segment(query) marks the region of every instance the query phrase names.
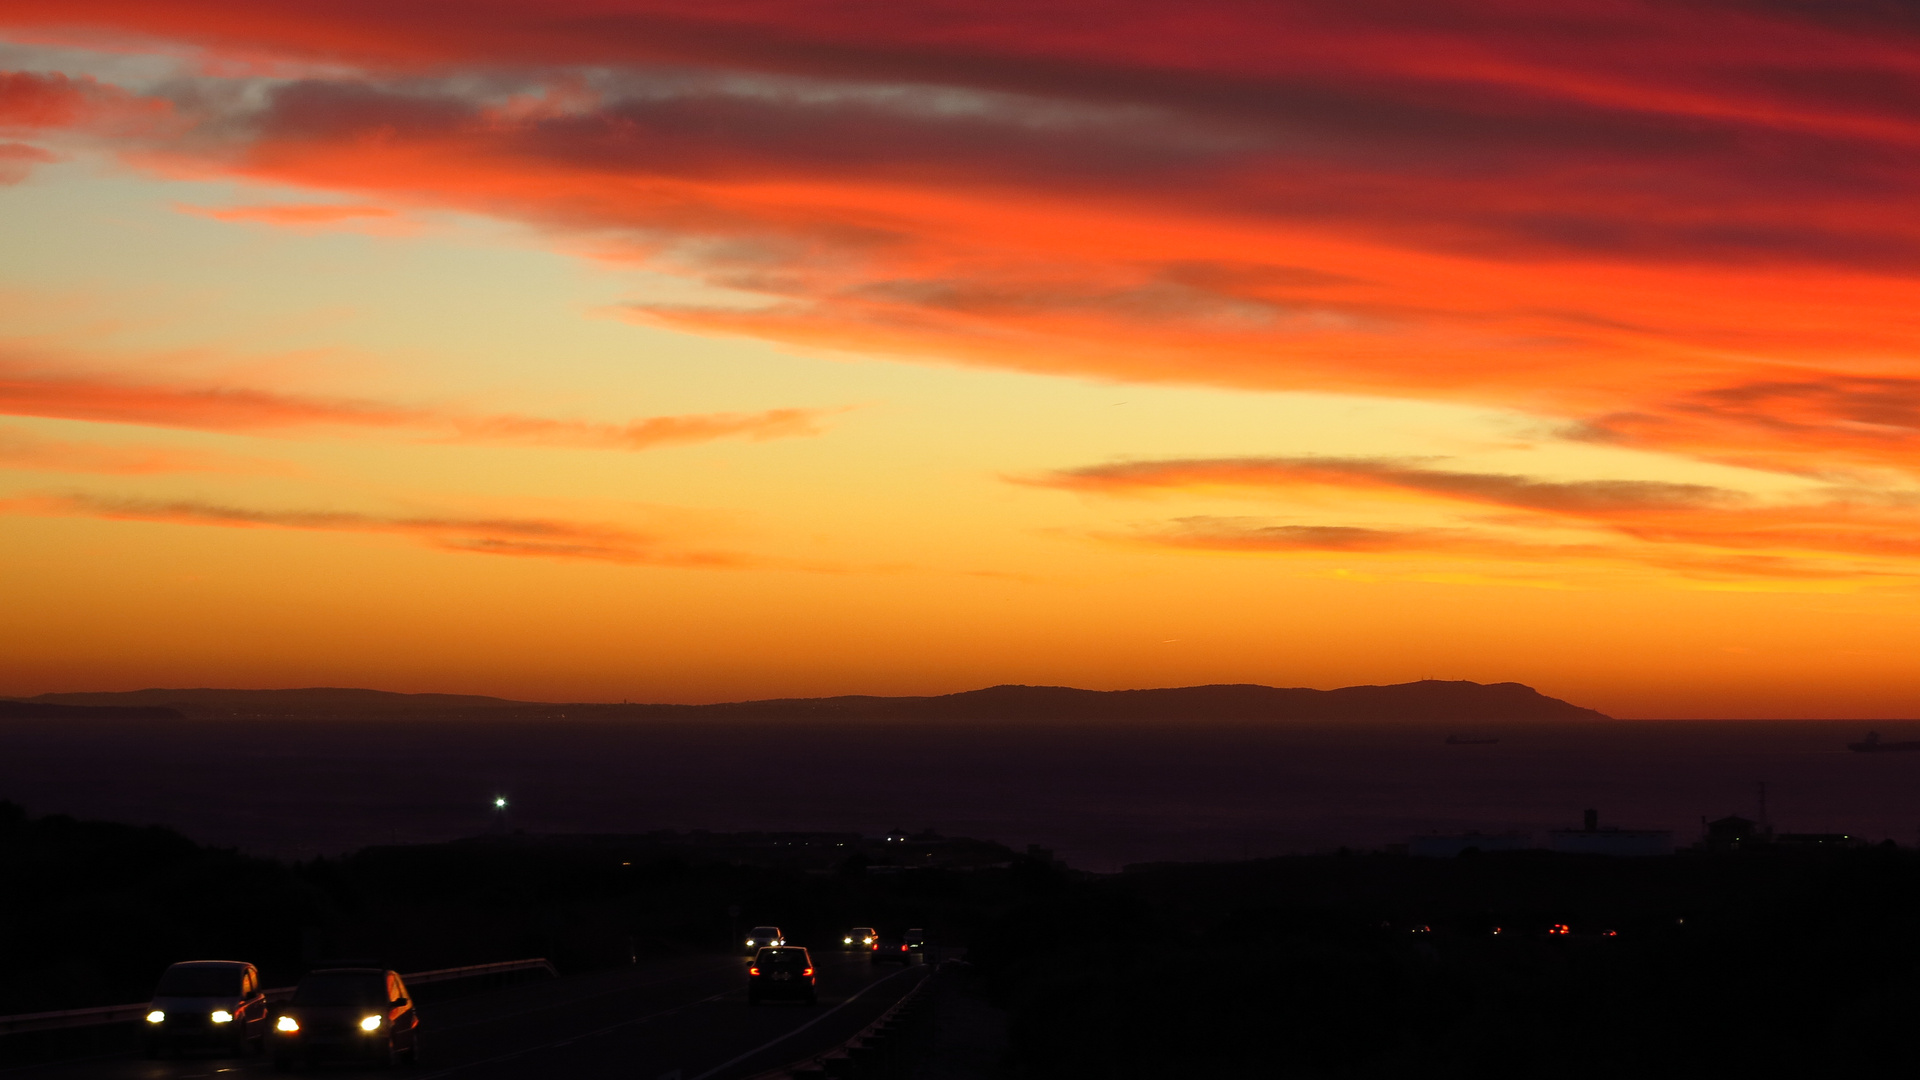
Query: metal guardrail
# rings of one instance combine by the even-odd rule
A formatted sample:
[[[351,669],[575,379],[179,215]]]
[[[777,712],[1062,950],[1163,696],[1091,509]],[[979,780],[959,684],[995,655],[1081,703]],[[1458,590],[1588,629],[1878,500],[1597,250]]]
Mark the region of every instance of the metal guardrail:
[[[151,1008],[148,1002],[133,1004],[0,1016],[0,1036],[29,1032],[110,1025],[137,1021]],[[543,970],[551,977],[558,977],[557,969],[544,957],[401,974],[408,985],[421,985],[494,975]],[[292,996],[293,986],[265,989],[264,996],[268,1002],[284,1001]]]
[[[421,985],[498,974],[505,974],[525,971],[544,970],[549,977],[558,977],[558,971],[546,958],[536,958],[434,970],[400,975],[408,985]]]
[[[71,1010],[0,1016],[0,1035],[47,1030],[108,1025],[138,1020],[150,1007],[146,1002],[135,1005],[120,1005]]]

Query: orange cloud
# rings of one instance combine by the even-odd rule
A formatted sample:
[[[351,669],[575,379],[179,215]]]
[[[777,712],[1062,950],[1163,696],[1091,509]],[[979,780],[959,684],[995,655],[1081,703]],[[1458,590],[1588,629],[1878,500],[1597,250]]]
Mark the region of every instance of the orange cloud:
[[[507,556],[590,560],[625,564],[691,568],[732,568],[748,565],[744,556],[724,552],[681,549],[655,536],[614,526],[535,518],[494,517],[386,516],[355,512],[262,510],[183,500],[146,500],[67,495],[26,497],[0,501],[0,512],[100,518],[110,520],[236,528],[259,528],[401,535],[443,550]]]
[[[225,207],[204,207],[176,204],[176,208],[184,212],[226,222],[250,222],[300,230],[308,230],[336,226],[376,227],[381,231],[393,231],[400,226],[395,211],[380,206],[310,203],[294,204],[268,204]]]
[[[1068,470],[1013,482],[1097,494],[1238,492],[1279,498],[1314,488],[1383,492],[1465,512],[1492,506],[1508,516],[1480,523],[1508,526],[1506,534],[1475,530],[1253,523],[1238,519],[1187,517],[1147,533],[1154,542],[1171,546],[1241,550],[1466,553],[1482,559],[1607,558],[1686,570],[1834,577],[1920,571],[1920,493],[1828,487],[1798,499],[1765,501],[1741,492],[1704,485],[1634,480],[1545,480],[1518,475],[1447,470],[1412,461],[1362,458],[1275,457],[1127,462]],[[1594,540],[1579,544],[1543,543],[1524,534],[1527,528],[1570,526],[1601,531]],[[1860,559],[1898,564],[1874,567]]]
[[[1175,549],[1224,552],[1366,556],[1413,561],[1430,569],[1449,564],[1532,564],[1526,575],[1571,575],[1626,566],[1649,568],[1695,578],[1726,580],[1847,581],[1920,578],[1920,566],[1897,567],[1784,555],[1690,550],[1671,546],[1606,543],[1543,543],[1472,529],[1396,528],[1278,524],[1257,519],[1192,515],[1116,538],[1125,543]]]
[[[219,455],[167,448],[106,445],[45,438],[25,431],[0,428],[0,469],[93,473],[119,475],[147,475],[188,472],[223,472],[258,471],[258,466]]]
[[[400,407],[359,400],[306,397],[245,388],[187,387],[122,382],[100,377],[65,377],[0,369],[0,414],[236,433],[262,433],[321,427],[410,430],[436,436],[444,441],[634,450],[736,437],[760,440],[814,436],[823,433],[825,420],[843,409],[783,408],[750,413],[694,414],[643,418],[620,425],[511,415],[468,415]]]
[[[1744,494],[1705,485],[1636,480],[1547,481],[1511,474],[1479,473],[1434,469],[1418,462],[1393,459],[1317,457],[1255,457],[1129,462],[1067,470],[1014,482],[1072,490],[1116,494],[1163,490],[1244,489],[1274,491],[1320,486],[1413,492],[1452,501],[1477,503],[1571,517],[1612,521],[1651,514],[1734,507],[1749,501]]]
[[[1830,473],[1855,464],[1909,469],[1920,454],[1920,378],[1833,375],[1801,370],[1708,388],[1654,403],[1655,411],[1626,411],[1593,417],[1567,431],[1572,437],[1637,445],[1741,461],[1752,460],[1769,467],[1812,474]]]
[[[255,432],[317,425],[395,427],[421,424],[431,418],[429,413],[362,401],[310,398],[244,388],[171,386],[123,382],[103,377],[73,377],[0,369],[0,414],[227,432]]]
[[[0,186],[19,183],[27,177],[35,166],[58,160],[57,156],[39,147],[15,142],[0,142]]]
[[[625,424],[601,424],[512,416],[497,416],[454,419],[458,441],[526,444],[638,450],[659,446],[702,442],[741,436],[755,441],[821,435],[825,416],[845,410],[787,408],[754,413],[703,414],[646,418]]]

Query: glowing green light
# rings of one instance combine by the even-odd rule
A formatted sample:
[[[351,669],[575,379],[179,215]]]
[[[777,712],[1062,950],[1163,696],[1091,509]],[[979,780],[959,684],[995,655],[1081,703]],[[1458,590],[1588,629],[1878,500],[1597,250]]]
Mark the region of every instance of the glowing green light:
[[[505,809],[507,805],[507,800],[503,797],[497,797],[494,801],[494,806],[498,809]]]

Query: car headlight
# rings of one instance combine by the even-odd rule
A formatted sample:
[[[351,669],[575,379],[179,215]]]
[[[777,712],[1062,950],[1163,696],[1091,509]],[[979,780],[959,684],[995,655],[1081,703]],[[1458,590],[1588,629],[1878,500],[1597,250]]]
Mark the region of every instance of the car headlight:
[[[869,937],[863,937],[862,942],[869,945],[873,944],[873,938]]]
[[[146,1016],[147,1023],[158,1024],[165,1022],[166,1017],[165,1011],[156,1009],[149,1012]]]
[[[233,1018],[232,1014],[225,1010],[214,1010],[210,1015],[211,1022],[217,1024],[223,1024],[231,1022]]]
[[[282,1015],[277,1020],[275,1026],[278,1031],[290,1033],[298,1032],[300,1028],[295,1018],[289,1015]]]
[[[382,1017],[375,1015],[371,1015],[362,1019],[360,1026],[362,1030],[371,1032],[379,1028],[382,1022]]]
[[[747,947],[752,947],[756,944],[754,939],[747,939],[745,943]]]
[[[852,937],[846,937],[842,939],[844,944],[852,944]]]

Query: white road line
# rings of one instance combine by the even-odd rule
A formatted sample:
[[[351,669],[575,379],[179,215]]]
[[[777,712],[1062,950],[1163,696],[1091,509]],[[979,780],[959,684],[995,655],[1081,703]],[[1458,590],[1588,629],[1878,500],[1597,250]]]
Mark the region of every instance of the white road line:
[[[669,1009],[619,1022],[599,1029],[550,1043],[529,1047],[488,1058],[466,1063],[423,1075],[419,1080],[432,1080],[482,1066],[568,1045],[574,1042],[682,1011],[690,1007],[715,1001],[727,996],[727,991]]]
[[[869,984],[840,1004],[822,1013],[808,1022],[722,1064],[695,1076],[691,1080],[705,1080],[782,1042],[810,1028],[851,1004],[868,992],[915,969],[906,967],[885,978]]]
[[[457,1031],[472,1027],[492,1024],[509,1019],[565,1007],[591,1000],[654,987],[710,974],[723,965],[716,963],[707,967],[642,983],[631,984],[615,989],[596,992],[512,1012],[503,1013],[450,1026],[434,1025],[426,1030],[435,1033]]]

